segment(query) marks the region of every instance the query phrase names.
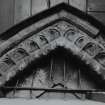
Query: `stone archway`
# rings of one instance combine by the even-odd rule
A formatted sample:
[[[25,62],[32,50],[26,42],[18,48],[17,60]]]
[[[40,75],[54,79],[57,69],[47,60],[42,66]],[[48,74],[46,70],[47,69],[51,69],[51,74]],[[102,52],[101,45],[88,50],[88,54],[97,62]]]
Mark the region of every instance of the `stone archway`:
[[[88,98],[85,92],[86,91],[88,90],[92,91],[100,89],[104,89],[104,87],[102,81],[104,81],[100,77],[96,72],[92,70],[91,66],[90,66],[86,64],[82,61],[75,55],[70,51],[63,47],[57,47],[46,55],[40,56],[41,57],[34,61],[32,61],[23,71],[16,73],[18,74],[3,85],[8,88],[5,89],[7,90],[3,90],[5,97],[10,97],[15,98],[13,97],[26,98],[41,98],[52,99],[54,98],[59,99],[57,98],[64,99],[79,99]],[[84,90],[84,92],[80,93],[81,94],[77,93],[81,90]],[[74,91],[79,91],[76,93],[72,93],[72,89]],[[71,94],[70,92],[71,89]],[[57,91],[58,89],[58,93]]]
[[[18,72],[25,70],[25,69],[32,61],[37,59],[38,58],[43,55],[47,55],[50,51],[54,50],[55,48],[59,46],[69,50],[75,55],[79,57],[82,61],[91,66],[96,73],[101,76],[104,81],[105,77],[105,63],[104,65],[105,59],[105,43],[103,35],[104,35],[104,30],[103,32],[104,27],[98,21],[76,9],[65,4],[61,4],[57,6],[26,20],[19,24],[15,26],[0,36],[1,42],[0,49],[0,71],[1,75],[0,78],[0,82],[1,86],[2,86],[9,81],[12,77],[16,76]],[[99,24],[100,26],[96,25]]]

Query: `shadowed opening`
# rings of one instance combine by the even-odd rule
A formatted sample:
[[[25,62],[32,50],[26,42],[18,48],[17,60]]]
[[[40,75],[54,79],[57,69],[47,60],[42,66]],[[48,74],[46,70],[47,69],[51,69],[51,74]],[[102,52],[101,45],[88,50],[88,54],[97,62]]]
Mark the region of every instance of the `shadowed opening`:
[[[70,50],[65,49],[64,47],[59,47],[59,46],[52,51],[50,51],[47,55],[43,55],[33,61],[22,71],[20,71],[13,77],[7,82],[2,86],[7,87],[16,87],[27,88],[27,86],[31,88],[43,88],[47,89],[52,88],[56,90],[57,89],[63,89],[67,90],[67,89],[71,90],[75,89],[76,90],[88,90],[101,89],[105,89],[105,82],[100,75],[97,74],[90,65],[88,65],[77,56],[73,54]],[[17,91],[24,91],[22,90],[17,90],[14,88],[9,89],[3,88],[2,89],[3,95],[6,97],[10,92],[14,92],[15,95]],[[32,90],[28,90],[26,91],[31,91],[30,94],[34,93],[33,92]],[[29,81],[27,83],[27,77]]]

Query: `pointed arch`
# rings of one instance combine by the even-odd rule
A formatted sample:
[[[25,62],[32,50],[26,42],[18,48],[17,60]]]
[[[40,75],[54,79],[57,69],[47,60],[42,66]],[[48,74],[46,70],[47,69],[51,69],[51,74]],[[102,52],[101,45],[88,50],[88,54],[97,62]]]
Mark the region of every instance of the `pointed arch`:
[[[104,75],[105,68],[103,65],[104,60],[101,61],[101,64],[97,57],[101,57],[96,55],[102,52],[105,52],[104,41],[104,39],[102,35],[104,35],[104,28],[105,28],[101,23],[94,19],[90,16],[66,4],[62,3],[54,7],[27,19],[8,30],[4,33],[0,35],[1,44],[0,47],[0,63],[4,66],[1,66],[1,71],[6,68],[6,64],[8,67],[8,63],[4,62],[4,60],[7,55],[9,56],[11,60],[10,62],[14,62],[13,65],[8,68],[7,72],[0,74],[2,75],[0,79],[1,83],[0,82],[1,85],[6,82],[9,78],[7,80],[6,76],[9,72],[13,72],[14,73],[10,76],[12,77],[15,75],[18,70],[24,70],[24,69],[29,63],[42,55],[46,55],[49,52],[54,49],[58,46],[62,46],[71,51],[85,62],[93,67],[95,72],[96,72],[103,77],[104,80],[105,76],[105,73]],[[98,40],[99,35],[103,39],[103,43],[100,43],[100,40]],[[14,59],[12,55],[15,51],[15,55],[20,55],[14,57]],[[94,46],[89,46],[89,43],[93,43]],[[18,52],[18,49],[24,49],[20,52]],[[4,79],[5,76],[5,81]]]

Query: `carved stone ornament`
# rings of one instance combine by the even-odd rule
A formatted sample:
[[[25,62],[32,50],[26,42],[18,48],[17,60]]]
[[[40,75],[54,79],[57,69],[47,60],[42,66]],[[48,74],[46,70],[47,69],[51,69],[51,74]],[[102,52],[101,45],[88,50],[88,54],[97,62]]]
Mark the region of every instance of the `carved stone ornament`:
[[[17,73],[17,70],[24,70],[25,67],[30,63],[37,58],[40,58],[41,55],[46,55],[52,50],[59,46],[63,47],[71,51],[75,55],[76,55],[82,59],[80,60],[82,60],[88,64],[90,64],[98,74],[101,73],[101,70],[105,70],[105,47],[98,41],[96,37],[99,31],[97,28],[89,24],[83,20],[67,12],[61,11],[56,17],[56,15],[48,17],[44,20],[43,19],[42,24],[40,20],[39,24],[37,21],[35,24],[33,24],[25,29],[22,30],[0,45],[0,73],[2,74],[1,78],[3,77],[3,73],[5,70],[5,74],[10,71],[15,71],[14,67],[15,68]],[[99,74],[104,78],[105,76],[105,74]],[[30,30],[28,34],[28,30],[26,34],[24,31],[26,32],[27,29]],[[0,84],[2,84],[7,81],[5,80]],[[7,58],[4,57],[8,56],[7,57]],[[13,75],[14,76],[15,72]],[[9,81],[9,76],[8,79]],[[30,32],[31,30],[31,34]],[[96,66],[97,64],[97,68]]]

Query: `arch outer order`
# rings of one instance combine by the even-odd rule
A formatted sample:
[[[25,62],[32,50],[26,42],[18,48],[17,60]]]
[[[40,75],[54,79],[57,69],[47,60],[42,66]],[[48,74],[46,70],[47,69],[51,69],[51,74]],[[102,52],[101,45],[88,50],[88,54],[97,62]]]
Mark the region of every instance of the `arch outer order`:
[[[102,56],[98,54],[100,54],[105,53],[104,28],[105,28],[101,23],[94,19],[90,16],[66,4],[62,3],[52,8],[27,19],[8,30],[2,34],[0,36],[0,65],[0,75],[1,73],[0,80],[0,84],[1,86],[12,77],[15,76],[18,71],[24,70],[25,67],[34,60],[42,55],[46,55],[49,52],[54,49],[58,46],[62,46],[69,50],[73,52],[73,54],[78,56],[79,57],[87,64],[91,65],[98,74],[102,76],[103,79],[105,79],[105,63],[104,65],[105,59],[104,59],[105,54],[102,55],[104,57],[99,57]]]

